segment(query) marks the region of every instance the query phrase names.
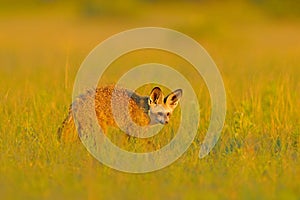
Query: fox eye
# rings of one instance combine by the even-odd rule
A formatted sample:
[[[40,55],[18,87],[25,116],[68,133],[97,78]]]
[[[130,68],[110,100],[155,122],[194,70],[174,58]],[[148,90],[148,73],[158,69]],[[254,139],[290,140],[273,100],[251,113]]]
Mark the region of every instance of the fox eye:
[[[169,113],[168,111],[167,116],[170,116],[170,112]]]
[[[160,116],[162,116],[164,114],[161,112],[156,113]]]

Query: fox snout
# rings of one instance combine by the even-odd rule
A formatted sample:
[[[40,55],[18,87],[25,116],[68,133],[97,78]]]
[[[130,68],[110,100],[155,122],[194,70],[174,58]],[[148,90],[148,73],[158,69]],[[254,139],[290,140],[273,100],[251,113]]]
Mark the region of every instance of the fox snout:
[[[163,125],[167,125],[168,123],[168,121],[160,121],[159,123]]]
[[[169,120],[170,112],[162,113],[164,112],[158,112],[156,118],[159,123],[163,125],[165,125],[169,123]]]
[[[169,119],[165,119],[167,120],[158,120],[159,123],[163,125],[165,125],[169,123]]]

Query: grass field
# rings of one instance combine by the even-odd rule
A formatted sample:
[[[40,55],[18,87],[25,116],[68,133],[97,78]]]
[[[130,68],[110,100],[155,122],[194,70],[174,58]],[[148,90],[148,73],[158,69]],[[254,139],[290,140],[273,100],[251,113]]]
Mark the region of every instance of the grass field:
[[[0,10],[0,147],[0,199],[205,199],[300,199],[300,55],[300,19],[295,5],[257,4],[246,1],[233,1],[225,3],[210,2],[168,3],[139,2],[131,1],[121,6],[105,3],[102,9],[101,4],[64,2],[47,1],[14,7],[7,3]],[[90,155],[81,144],[62,144],[57,139],[56,131],[66,115],[71,99],[73,82],[82,61],[96,45],[113,34],[132,28],[145,26],[160,26],[180,31],[194,38],[208,51],[218,66],[224,80],[227,96],[227,113],[226,122],[220,139],[210,154],[202,159],[198,159],[198,153],[208,125],[210,114],[210,103],[208,93],[204,85],[199,86],[198,92],[201,115],[199,130],[194,142],[185,154],[170,166],[155,172],[144,174],[131,174],[120,172],[102,165]],[[171,56],[160,56],[158,51],[134,55],[123,62],[119,61],[113,64],[128,66],[142,62],[159,61],[172,65],[185,72],[187,66]],[[190,76],[191,81],[197,82],[199,78]],[[165,145],[164,137],[160,137],[161,142]]]

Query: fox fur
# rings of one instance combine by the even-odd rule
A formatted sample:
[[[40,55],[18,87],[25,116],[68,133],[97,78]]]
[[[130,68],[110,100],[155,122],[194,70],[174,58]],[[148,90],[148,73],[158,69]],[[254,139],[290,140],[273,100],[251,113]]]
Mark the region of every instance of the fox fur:
[[[133,91],[117,86],[112,85],[108,86],[98,87],[94,92],[90,91],[80,96],[74,100],[69,109],[68,115],[63,122],[61,126],[58,130],[58,136],[61,141],[74,141],[79,139],[73,117],[73,109],[80,109],[84,110],[84,107],[94,102],[97,120],[104,133],[107,133],[108,127],[118,127],[118,126],[114,118],[112,107],[112,96],[118,106],[117,115],[121,116],[121,121],[125,123],[128,116],[124,115],[124,113],[129,111],[129,114],[133,122],[140,126],[145,126],[159,124],[167,124],[173,111],[176,107],[182,95],[182,90],[180,89],[174,91],[165,97],[159,87],[153,88],[149,96],[142,96]]]

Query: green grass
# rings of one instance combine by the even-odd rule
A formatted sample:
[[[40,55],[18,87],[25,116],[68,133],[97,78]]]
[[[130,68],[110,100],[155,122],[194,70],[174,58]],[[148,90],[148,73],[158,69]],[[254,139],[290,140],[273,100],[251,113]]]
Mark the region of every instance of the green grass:
[[[44,8],[25,11],[11,11],[1,14],[0,53],[0,192],[1,199],[55,199],[97,199],[241,199],[299,199],[300,195],[300,124],[299,120],[300,62],[300,28],[298,19],[289,17],[273,17],[252,4],[238,2],[226,4],[210,3],[200,3],[173,4],[142,4],[139,11],[127,16],[125,11],[119,15],[82,16],[75,6],[65,8],[53,4],[54,10]],[[173,164],[159,171],[145,174],[128,174],[111,169],[99,163],[79,144],[62,144],[57,140],[56,131],[67,113],[68,106],[71,102],[72,87],[76,72],[86,55],[100,42],[115,33],[138,26],[161,26],[178,30],[191,36],[202,44],[212,56],[219,68],[224,79],[227,95],[227,112],[226,123],[220,139],[210,154],[202,160],[198,159],[199,148],[207,128],[210,115],[210,105],[208,93],[202,80],[185,70],[188,65],[171,55],[159,56],[159,52],[150,52],[149,57],[145,57],[143,53],[115,62],[115,67],[124,63],[124,68],[143,62],[148,62],[152,59],[172,65],[187,75],[193,84],[200,80],[201,84],[197,90],[200,101],[201,117],[199,130],[194,142],[185,154]]]

